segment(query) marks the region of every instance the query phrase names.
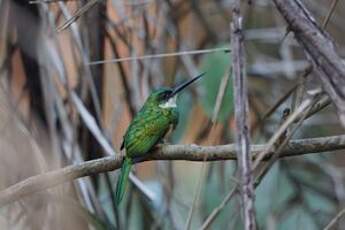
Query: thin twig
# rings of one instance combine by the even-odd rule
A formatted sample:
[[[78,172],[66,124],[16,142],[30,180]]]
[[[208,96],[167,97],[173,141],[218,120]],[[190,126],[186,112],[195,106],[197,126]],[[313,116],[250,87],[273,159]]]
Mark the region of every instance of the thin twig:
[[[57,32],[60,32],[66,29],[67,28],[80,17],[84,14],[90,9],[98,3],[104,0],[89,0],[85,5],[80,8],[74,13],[72,17],[71,17],[62,24],[62,25],[56,28]]]
[[[50,3],[54,3],[62,1],[64,2],[73,1],[80,1],[78,0],[33,0],[28,2],[30,3],[28,4],[37,4]]]
[[[333,14],[335,7],[338,2],[338,0],[333,0],[331,7],[327,15],[323,21],[322,24],[322,29],[326,29],[326,28],[328,24],[332,14]],[[287,27],[284,34],[282,39],[281,40],[282,43],[286,38],[287,36],[291,31],[291,29],[288,25]]]
[[[201,193],[201,189],[206,180],[205,181],[206,165],[204,162],[202,165],[201,171],[198,182],[197,187],[194,194],[194,198],[192,204],[192,205],[189,212],[185,226],[185,230],[189,230],[191,225],[191,221],[193,216],[193,213],[196,207],[195,207],[199,198]]]
[[[90,90],[91,96],[92,101],[94,106],[95,112],[96,121],[101,121],[101,103],[100,103],[95,82],[92,76],[92,73],[90,68],[87,64],[89,61],[89,57],[87,54],[86,48],[83,44],[81,36],[78,29],[76,25],[72,25],[71,28],[72,36],[81,57],[81,65],[83,72],[83,76],[82,80],[85,80],[86,86],[88,86]],[[59,5],[62,12],[65,18],[71,17],[70,16],[69,11],[68,11],[66,6],[63,2],[59,2]],[[81,92],[81,98],[85,100],[86,92],[86,87],[82,87]],[[82,82],[81,85],[85,85]]]
[[[332,103],[332,102],[328,95],[325,95],[322,97],[316,102],[308,113],[305,119],[307,119],[317,113],[322,110],[326,107]],[[295,119],[298,121],[299,119],[300,118]]]
[[[262,159],[264,159],[265,155],[269,153],[274,145],[280,137],[295,120],[311,105],[312,101],[311,99],[304,101],[288,118],[280,127],[270,139],[267,146],[268,148],[259,154],[257,158],[255,160],[253,164],[253,168],[256,169]]]
[[[324,229],[325,230],[331,230],[335,225],[343,216],[345,213],[345,208],[341,210],[327,225]]]
[[[264,115],[261,120],[264,120],[271,116],[281,104],[287,100],[297,88],[299,84],[296,84],[290,89],[279,99],[278,100]]]
[[[332,15],[339,0],[333,0],[332,4],[327,15],[322,24],[322,28],[325,29],[328,24],[329,21]]]
[[[230,77],[230,72],[232,71],[226,71],[220,83],[217,95],[216,100],[215,106],[212,115],[212,123],[215,123],[218,117],[221,106],[223,102],[224,97],[228,84]]]
[[[122,62],[127,61],[140,60],[156,58],[162,58],[178,56],[185,55],[193,55],[210,53],[215,52],[230,52],[232,51],[228,48],[216,48],[212,49],[204,49],[198,50],[184,51],[168,53],[155,54],[151,55],[136,56],[132,57],[128,57],[113,59],[96,61],[90,62],[89,65],[93,65],[104,64]]]
[[[237,188],[237,186],[234,186],[233,188],[226,196],[220,204],[221,205],[217,206],[207,218],[204,222],[200,228],[200,230],[204,230],[209,228],[210,224],[211,225],[218,215],[224,208],[231,199],[235,193]]]
[[[309,113],[312,109],[316,102],[316,98],[315,98],[311,106],[306,109],[302,114],[296,125],[293,128],[288,134],[283,136],[283,140],[276,149],[277,149],[270,159],[263,167],[257,175],[255,181],[255,187],[256,187],[260,184],[262,180],[269,170],[273,165],[279,158],[280,153],[284,148],[288,142],[292,137],[294,134],[302,124],[307,117]]]

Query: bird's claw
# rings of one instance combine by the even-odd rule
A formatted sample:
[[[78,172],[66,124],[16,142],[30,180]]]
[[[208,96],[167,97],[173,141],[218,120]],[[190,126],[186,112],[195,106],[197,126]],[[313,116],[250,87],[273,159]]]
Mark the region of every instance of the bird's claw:
[[[154,147],[154,148],[159,149],[160,149],[169,144],[165,139],[163,139],[159,141]]]

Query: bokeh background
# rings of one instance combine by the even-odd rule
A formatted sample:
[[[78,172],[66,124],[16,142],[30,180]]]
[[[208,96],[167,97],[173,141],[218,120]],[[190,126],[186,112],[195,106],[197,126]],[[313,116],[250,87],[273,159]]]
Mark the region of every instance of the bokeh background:
[[[179,98],[180,124],[167,141],[173,144],[186,144],[213,145],[234,143],[233,101],[231,71],[231,52],[225,51],[230,45],[231,0],[133,0],[129,1],[115,0],[97,1],[69,27],[57,33],[57,29],[84,5],[86,1],[64,1],[48,3],[30,3],[26,0],[0,0],[0,188],[3,189],[30,176],[107,155],[92,131],[95,127],[94,120],[102,132],[101,137],[111,143],[118,154],[124,132],[135,113],[139,110],[151,90],[160,86],[171,86],[207,70],[203,79],[184,92]],[[117,215],[114,203],[114,192],[118,172],[104,173],[73,181],[27,197],[0,209],[0,229],[117,229],[119,225],[123,229],[184,229],[194,202],[190,229],[198,229],[213,209],[217,207],[236,183],[235,176],[236,164],[232,161],[201,163],[182,161],[156,161],[137,164],[134,171],[144,187],[151,192],[151,201],[135,186],[129,186],[126,197]],[[287,30],[285,22],[270,0],[244,1],[241,9],[243,13],[249,92],[251,135],[253,145],[265,143],[275,132],[281,123],[283,110],[295,108],[306,95],[308,90],[321,86],[315,74],[304,75],[309,64],[302,49]],[[283,159],[276,163],[256,190],[256,213],[259,229],[322,229],[336,214],[345,202],[345,165],[344,150]],[[337,44],[340,55],[345,56],[345,1],[302,0],[317,21],[332,37]],[[293,138],[321,137],[342,134],[344,130],[339,122],[332,104],[305,121]],[[215,220],[209,229],[242,229],[239,195],[235,195]],[[132,57],[175,52],[177,56],[139,59]],[[295,89],[272,114],[266,114],[278,100],[292,90]],[[78,107],[74,97],[78,97],[92,117]],[[177,54],[182,51],[206,50],[203,54]],[[333,2],[337,2],[328,22],[324,24]],[[114,60],[107,63],[93,63],[101,60]],[[345,229],[341,221],[336,228]],[[118,60],[130,56],[131,60]]]

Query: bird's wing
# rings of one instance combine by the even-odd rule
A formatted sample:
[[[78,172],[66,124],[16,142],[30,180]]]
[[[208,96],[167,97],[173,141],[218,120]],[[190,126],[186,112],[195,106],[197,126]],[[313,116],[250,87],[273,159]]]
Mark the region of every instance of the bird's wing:
[[[131,157],[141,156],[149,152],[152,147],[165,135],[170,126],[170,121],[163,116],[153,113],[155,114],[148,114],[147,116],[143,116],[142,119],[138,119],[134,122],[133,122],[129,128],[125,138],[125,144],[127,155]]]

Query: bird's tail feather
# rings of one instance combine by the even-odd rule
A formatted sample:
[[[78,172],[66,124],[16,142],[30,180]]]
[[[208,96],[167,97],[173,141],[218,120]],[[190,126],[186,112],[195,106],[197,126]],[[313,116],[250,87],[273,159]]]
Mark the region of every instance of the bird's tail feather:
[[[131,158],[126,157],[124,160],[119,178],[117,182],[115,198],[116,198],[116,203],[118,207],[123,197],[125,192],[128,179],[131,168],[133,164]]]

